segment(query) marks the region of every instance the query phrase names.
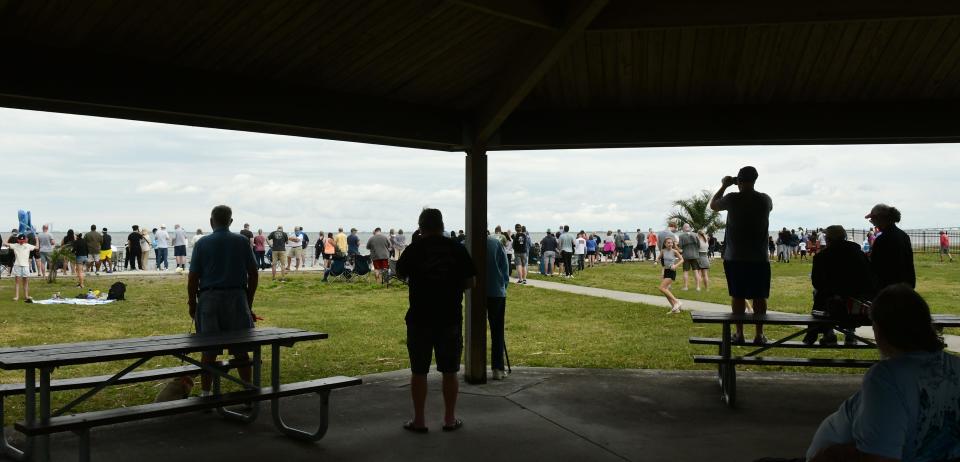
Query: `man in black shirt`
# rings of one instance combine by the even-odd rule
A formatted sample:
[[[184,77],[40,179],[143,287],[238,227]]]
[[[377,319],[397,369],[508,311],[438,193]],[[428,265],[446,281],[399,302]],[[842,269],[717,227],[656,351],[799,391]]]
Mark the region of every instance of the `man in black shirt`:
[[[419,218],[420,237],[403,252],[397,264],[398,277],[409,282],[409,307],[405,319],[407,327],[407,346],[411,367],[411,393],[414,406],[414,418],[403,425],[406,430],[421,433],[427,432],[424,415],[427,387],[427,374],[435,351],[437,370],[442,373],[442,390],[445,407],[443,431],[451,431],[460,428],[462,421],[456,418],[455,408],[458,391],[457,374],[463,347],[462,330],[462,303],[464,290],[474,285],[475,268],[466,248],[455,241],[445,237],[441,212],[436,209],[424,209]]]
[[[112,236],[108,234],[107,228],[102,228],[102,237],[100,249],[100,259],[107,273],[112,273],[111,258],[112,260]]]
[[[862,301],[871,301],[876,294],[876,279],[865,255],[858,244],[848,241],[846,233],[842,226],[834,225],[826,228],[825,235],[827,247],[813,257],[811,280],[814,290],[813,310],[832,312],[831,305],[843,306],[851,298]],[[804,343],[813,344],[821,330],[823,332],[822,345],[836,344],[836,338],[832,328],[826,327],[822,329],[811,328],[803,339]],[[848,335],[844,341],[848,344],[855,344],[855,338]],[[842,325],[842,327],[854,328],[854,325]]]
[[[281,280],[285,281],[286,268],[285,264],[286,256],[286,244],[289,239],[288,234],[284,232],[282,225],[269,235],[267,239],[271,244],[271,263],[272,279],[276,278],[276,269],[279,264],[281,271]]]
[[[128,259],[130,262],[131,271],[136,269],[139,262],[139,269],[143,270],[145,267],[145,262],[141,260],[142,254],[140,243],[142,236],[139,231],[139,225],[132,225],[132,231],[128,236]]]

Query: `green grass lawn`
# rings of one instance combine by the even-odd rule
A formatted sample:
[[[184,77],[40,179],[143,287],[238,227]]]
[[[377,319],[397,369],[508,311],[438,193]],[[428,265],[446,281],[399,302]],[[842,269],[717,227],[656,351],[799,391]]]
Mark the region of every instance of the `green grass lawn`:
[[[555,282],[661,296],[658,287],[661,276],[661,268],[649,262],[630,262],[619,264],[608,263],[576,273],[574,280],[556,276],[547,278],[531,271],[530,278],[548,280]],[[925,297],[934,313],[960,314],[960,263],[940,263],[936,255],[918,254],[915,258],[915,266],[918,279],[917,290]],[[812,302],[812,287],[810,283],[811,263],[807,261],[794,260],[789,263],[772,263],[771,292],[768,305],[771,310],[795,313],[809,313]],[[682,292],[682,276],[678,273],[678,280],[674,283],[673,291],[677,298],[725,304],[730,302],[721,260],[713,260],[710,272],[710,290],[696,293],[694,280],[690,274],[690,290]]]
[[[662,308],[514,285],[508,292],[506,336],[513,366],[608,368],[706,369],[712,366],[692,364],[691,354],[715,354],[713,347],[688,345],[688,336],[719,336],[719,326],[692,324],[687,315],[667,315]],[[333,375],[357,375],[408,368],[405,345],[406,288],[398,283],[388,288],[364,282],[321,282],[319,273],[293,275],[288,283],[263,282],[257,294],[256,311],[266,319],[258,325],[301,328],[329,333],[329,340],[302,343],[283,351],[283,377],[286,382]],[[185,276],[126,277],[128,301],[97,307],[58,305],[48,306],[11,302],[13,281],[7,278],[0,280],[0,346],[32,345],[189,332],[193,328],[186,309]],[[582,272],[578,278],[567,282],[653,294],[658,272],[651,264],[610,265]],[[774,266],[775,290],[771,306],[784,311],[805,312],[809,307],[808,263]],[[956,308],[943,302],[956,300],[956,272],[952,266],[924,263],[918,265],[923,287],[947,293],[928,295],[940,313]],[[90,409],[150,402],[159,390],[159,383],[112,387],[81,409]],[[66,296],[77,294],[73,278],[63,278],[55,285],[34,281],[32,295],[39,300],[59,291]],[[63,368],[54,372],[54,378],[104,374],[118,370],[120,365],[98,364]],[[716,264],[713,288],[708,293],[684,292],[684,296],[723,303],[727,300],[722,272]],[[22,416],[22,400],[11,399],[7,423]],[[88,278],[88,286],[105,291],[115,279]],[[150,361],[146,367],[160,367],[180,364],[176,360],[160,358]],[[22,382],[22,373],[2,372],[0,382]],[[57,393],[54,404],[63,403],[78,393]],[[786,330],[768,328],[768,337],[777,338]],[[859,357],[876,358],[876,351],[861,351]]]

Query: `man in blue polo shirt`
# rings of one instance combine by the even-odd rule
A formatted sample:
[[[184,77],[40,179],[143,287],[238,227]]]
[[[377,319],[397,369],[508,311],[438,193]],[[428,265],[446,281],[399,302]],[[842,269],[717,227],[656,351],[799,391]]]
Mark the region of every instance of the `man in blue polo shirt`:
[[[258,283],[258,273],[254,255],[247,238],[229,231],[229,227],[232,222],[232,211],[228,206],[220,205],[212,209],[210,221],[213,232],[195,244],[192,254],[187,288],[189,313],[195,324],[197,333],[217,333],[254,328],[253,302]],[[210,395],[211,379],[209,374],[201,374],[201,396]],[[219,351],[203,352],[201,362],[209,364],[215,362]],[[251,382],[251,370],[248,366],[238,368],[239,376],[246,382]],[[247,351],[230,351],[239,362],[250,362]]]

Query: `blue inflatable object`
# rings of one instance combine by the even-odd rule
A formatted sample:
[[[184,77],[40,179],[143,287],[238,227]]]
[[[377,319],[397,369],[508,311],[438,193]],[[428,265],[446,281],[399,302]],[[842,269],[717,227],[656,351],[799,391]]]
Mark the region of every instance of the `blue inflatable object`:
[[[31,219],[31,213],[28,211],[18,210],[18,233],[29,233],[34,232]]]

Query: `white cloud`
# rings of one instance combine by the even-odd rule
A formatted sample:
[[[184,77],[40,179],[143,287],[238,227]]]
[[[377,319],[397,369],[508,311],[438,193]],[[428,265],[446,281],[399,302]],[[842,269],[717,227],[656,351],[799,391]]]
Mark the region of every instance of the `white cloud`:
[[[57,228],[83,225],[90,221],[124,230],[130,224],[183,223],[189,230],[206,225],[210,208],[222,202],[233,206],[237,219],[259,227],[303,225],[310,231],[354,226],[368,230],[376,226],[412,228],[422,206],[440,207],[450,228],[463,228],[465,154],[440,152],[49,113],[0,109],[0,158],[24,157],[32,168],[29,174],[5,177],[7,190],[27,192],[0,196],[0,222],[13,221],[17,208],[31,209],[36,221],[53,222]],[[955,145],[928,144],[871,146],[756,146],[489,152],[489,221],[492,225],[522,223],[537,231],[566,223],[579,230],[661,228],[674,200],[716,190],[723,175],[735,174],[740,165],[755,165],[760,172],[757,188],[773,196],[772,228],[832,224],[866,226],[863,214],[878,201],[896,205],[904,213],[903,227],[958,225],[950,211],[960,209],[960,203],[946,199],[943,192],[955,190],[955,173],[960,166]]]

